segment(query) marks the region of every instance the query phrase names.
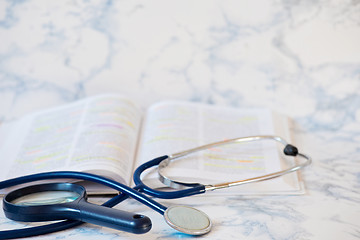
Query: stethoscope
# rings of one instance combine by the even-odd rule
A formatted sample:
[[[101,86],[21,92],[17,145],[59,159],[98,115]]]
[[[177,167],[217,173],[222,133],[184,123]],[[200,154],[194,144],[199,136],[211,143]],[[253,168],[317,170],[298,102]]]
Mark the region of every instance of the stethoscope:
[[[15,190],[7,194],[3,199],[3,208],[6,216],[10,219],[19,221],[30,222],[60,220],[67,220],[36,227],[4,231],[0,231],[0,239],[21,238],[45,234],[64,230],[87,222],[128,232],[139,234],[148,232],[151,228],[152,224],[150,219],[143,215],[110,208],[130,197],[149,207],[164,216],[165,221],[173,228],[186,234],[195,235],[207,234],[211,229],[212,225],[211,221],[205,213],[197,209],[183,205],[176,205],[167,207],[147,196],[165,199],[175,199],[204,193],[208,191],[271,179],[302,169],[311,163],[311,158],[305,154],[299,153],[297,148],[289,144],[282,138],[275,136],[252,136],[232,139],[205,145],[175,154],[162,156],[149,161],[139,166],[132,175],[136,187],[131,188],[113,180],[89,173],[65,171],[40,173],[16,178],[0,182],[0,189],[36,181],[54,179],[79,179],[99,183],[119,191],[119,195],[112,198],[100,206],[87,202],[87,195],[84,187],[73,183],[51,183],[34,185]],[[298,156],[306,160],[287,169],[256,177],[243,180],[216,184],[208,184],[185,182],[172,179],[164,174],[164,169],[171,165],[172,161],[178,160],[186,155],[212,148],[230,144],[258,141],[261,140],[274,140],[284,145],[283,151],[285,155],[294,157]],[[141,174],[147,169],[158,166],[159,179],[166,185],[180,190],[162,191],[151,188],[142,181]]]

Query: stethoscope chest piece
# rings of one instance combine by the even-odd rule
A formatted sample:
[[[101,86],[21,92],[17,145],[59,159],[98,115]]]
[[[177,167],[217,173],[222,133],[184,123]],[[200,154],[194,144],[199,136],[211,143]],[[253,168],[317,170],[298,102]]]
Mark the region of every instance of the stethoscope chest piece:
[[[164,217],[167,223],[173,228],[181,232],[192,235],[202,235],[208,233],[211,229],[212,225],[211,221],[207,215],[203,212],[197,209],[191,207],[178,205],[176,206],[172,206],[167,209],[164,214]]]

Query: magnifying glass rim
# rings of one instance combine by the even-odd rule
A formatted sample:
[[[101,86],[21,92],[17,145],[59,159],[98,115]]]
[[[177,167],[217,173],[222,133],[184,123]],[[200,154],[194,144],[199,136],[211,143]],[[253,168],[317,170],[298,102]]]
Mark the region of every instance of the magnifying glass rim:
[[[0,182],[0,189],[11,187],[22,184],[26,184],[32,182],[44,180],[61,179],[75,179],[86,180],[110,187],[121,192],[118,196],[114,197],[102,204],[102,206],[111,208],[129,196],[130,196],[161,214],[166,211],[166,207],[146,196],[140,193],[136,190],[116,181],[95,174],[73,171],[55,171],[51,172],[46,172],[28,175],[7,180]],[[83,222],[76,220],[67,220],[59,222],[52,223],[41,226],[31,227],[23,229],[7,230],[0,231],[0,238],[20,238],[36,236],[56,232],[77,226],[83,223]],[[13,204],[8,203],[8,206],[14,207]],[[85,201],[87,197],[85,193],[84,197]],[[6,203],[4,199],[2,203]]]
[[[43,206],[50,206],[55,204],[47,204],[31,205],[33,206],[27,205],[21,205],[14,203],[11,202],[14,201],[14,200],[27,195],[37,193],[49,191],[62,191],[75,192],[80,195],[79,196],[78,198],[73,201],[86,197],[86,191],[84,187],[80,185],[72,183],[65,183],[62,182],[58,183],[52,183],[38,184],[25,187],[12,191],[5,196],[3,200],[5,204],[20,208],[36,207]],[[58,204],[65,204],[63,203],[55,203]]]

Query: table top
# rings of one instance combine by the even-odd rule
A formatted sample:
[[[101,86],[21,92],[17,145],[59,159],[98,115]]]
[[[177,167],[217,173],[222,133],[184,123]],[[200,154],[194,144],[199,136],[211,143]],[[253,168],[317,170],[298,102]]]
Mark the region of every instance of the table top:
[[[192,205],[207,213],[213,221],[214,227],[210,233],[201,237],[205,239],[356,239],[360,238],[360,70],[360,4],[355,1],[286,2],[276,1],[112,1],[29,1],[0,1],[0,120],[9,121],[34,111],[64,104],[86,97],[104,93],[118,93],[130,95],[145,107],[160,100],[174,99],[237,107],[266,107],[291,117],[295,124],[290,130],[297,145],[313,158],[313,164],[301,173],[305,182],[306,194],[298,196],[273,196],[193,197],[174,201],[166,200],[164,204],[179,203]],[[149,216],[153,223],[153,229],[145,235],[134,235],[89,225],[40,237],[39,239],[164,239],[192,238],[168,227],[160,215],[133,201],[127,201],[125,207]],[[8,220],[2,215],[0,219],[1,230],[23,225]]]

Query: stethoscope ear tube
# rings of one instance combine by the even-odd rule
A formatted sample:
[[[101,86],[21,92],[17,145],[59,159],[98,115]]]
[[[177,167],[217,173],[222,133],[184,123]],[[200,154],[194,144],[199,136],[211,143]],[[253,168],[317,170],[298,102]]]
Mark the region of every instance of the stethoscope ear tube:
[[[181,189],[188,189],[189,190],[198,186],[205,186],[204,192],[207,191],[211,191],[219,189],[227,188],[244,184],[257,182],[271,179],[282,176],[289,173],[297,171],[305,167],[311,163],[311,158],[307,155],[300,153],[296,147],[292,145],[287,143],[283,138],[277,136],[267,135],[261,136],[255,136],[245,137],[230,139],[205,145],[201,146],[181,152],[173,154],[166,158],[164,158],[157,164],[159,165],[158,170],[159,180],[164,184],[172,188]],[[286,169],[255,177],[236,181],[214,184],[191,183],[176,181],[165,175],[163,171],[172,161],[193,153],[206,150],[212,148],[222,146],[230,144],[259,141],[260,140],[274,140],[284,145],[283,153],[288,156],[294,157],[298,156],[304,159],[305,161],[297,164]]]
[[[181,190],[169,191],[168,192],[164,191],[160,191],[153,189],[149,187],[145,184],[143,182],[141,179],[141,174],[146,170],[150,168],[158,165],[162,162],[167,160],[170,157],[166,155],[154,159],[143,164],[138,167],[134,173],[133,177],[135,185],[136,185],[135,189],[139,189],[138,190],[147,194],[151,196],[163,199],[174,199],[195,195],[205,193],[205,185],[199,184],[194,185],[190,188]]]

